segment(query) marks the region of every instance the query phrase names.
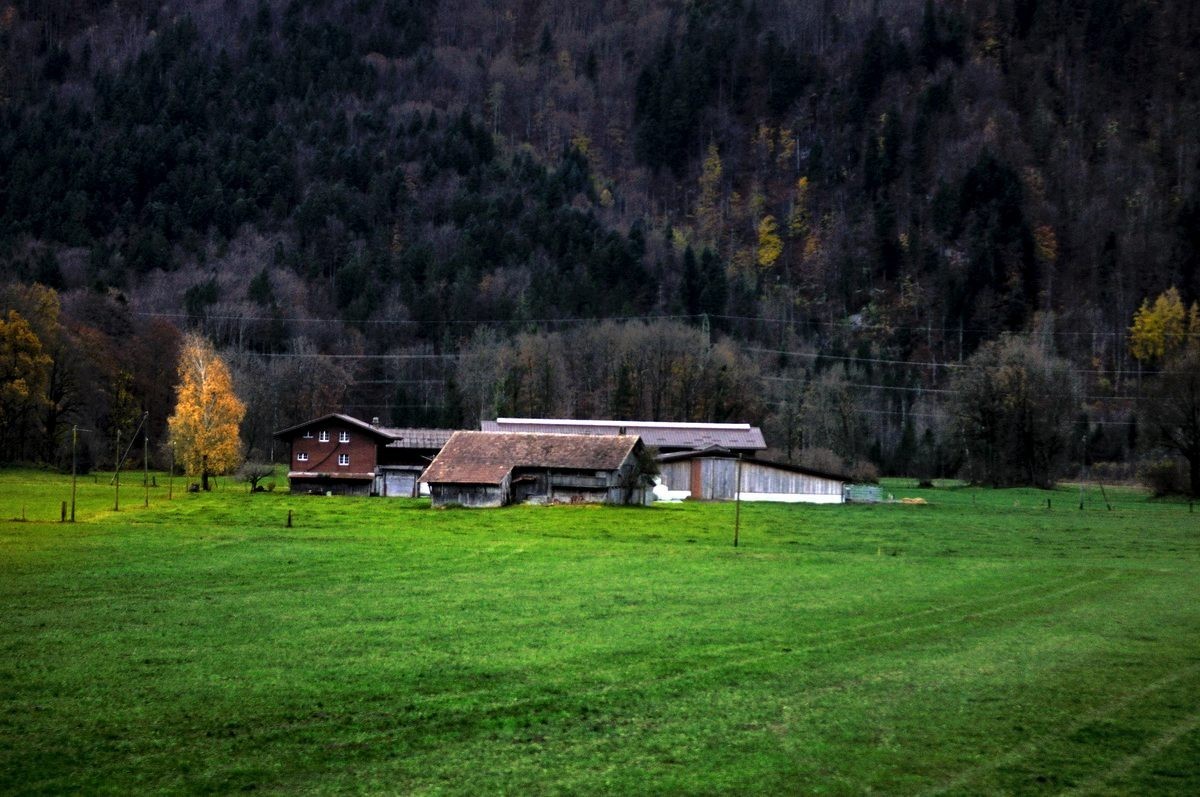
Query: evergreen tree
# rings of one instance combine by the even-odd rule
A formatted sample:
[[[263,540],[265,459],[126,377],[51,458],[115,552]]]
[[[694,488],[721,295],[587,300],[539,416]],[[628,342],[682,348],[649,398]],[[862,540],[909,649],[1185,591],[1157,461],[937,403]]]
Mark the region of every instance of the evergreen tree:
[[[247,297],[252,301],[261,306],[265,307],[274,303],[273,291],[267,270],[264,266],[249,282],[247,293]]]
[[[701,284],[699,299],[699,311],[711,315],[722,315],[725,311],[728,294],[728,284],[725,267],[718,257],[711,249],[705,248],[701,255],[699,269]]]
[[[683,257],[683,278],[682,290],[685,312],[690,315],[698,315],[701,311],[703,286],[701,274],[692,247],[688,246],[685,250]]]

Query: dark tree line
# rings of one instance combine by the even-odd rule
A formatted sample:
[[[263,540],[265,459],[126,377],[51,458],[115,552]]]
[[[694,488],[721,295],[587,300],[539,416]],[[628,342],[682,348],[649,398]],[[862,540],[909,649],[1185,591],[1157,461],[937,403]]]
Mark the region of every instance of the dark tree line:
[[[796,442],[807,389],[840,371],[845,384],[820,395],[846,395],[862,419],[830,443],[891,473],[956,466],[943,364],[963,361],[1001,335],[1042,334],[1051,350],[1085,374],[1082,428],[1065,457],[1131,459],[1150,423],[1132,403],[1127,326],[1140,301],[1176,284],[1186,302],[1200,295],[1198,99],[1194,81],[1200,20],[1191,3],[1057,0],[948,4],[911,0],[885,4],[756,2],[479,4],[420,0],[267,0],[251,5],[198,0],[170,19],[151,3],[69,3],[13,3],[0,37],[0,277],[59,290],[66,309],[124,294],[134,306],[202,330],[226,349],[264,359],[289,353],[458,352],[481,326],[514,338],[553,318],[686,313],[685,322],[751,350],[764,378],[754,417]],[[390,417],[461,418],[462,391],[448,374],[378,374],[365,367],[350,376],[375,383],[403,375],[414,383],[351,387],[343,398]]]

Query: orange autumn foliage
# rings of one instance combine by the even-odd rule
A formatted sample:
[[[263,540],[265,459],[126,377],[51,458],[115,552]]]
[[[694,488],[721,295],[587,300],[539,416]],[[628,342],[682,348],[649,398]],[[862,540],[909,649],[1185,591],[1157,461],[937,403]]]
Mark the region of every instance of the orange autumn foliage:
[[[215,474],[231,472],[240,464],[243,454],[239,430],[246,408],[234,392],[229,369],[207,340],[197,335],[188,335],[183,339],[179,360],[176,410],[168,421],[171,440],[177,458],[188,474],[197,475],[205,471]]]
[[[15,310],[10,310],[6,317],[0,314],[0,456],[3,456],[3,443],[19,420],[44,404],[46,400],[45,389],[50,359],[44,352],[42,344],[28,321]]]

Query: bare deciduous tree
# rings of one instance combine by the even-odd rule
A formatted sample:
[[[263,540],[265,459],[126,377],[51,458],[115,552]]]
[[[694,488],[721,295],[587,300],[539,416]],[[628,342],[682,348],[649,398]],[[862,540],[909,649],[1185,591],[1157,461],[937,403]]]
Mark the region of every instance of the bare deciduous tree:
[[[1190,496],[1200,497],[1200,342],[1194,341],[1177,355],[1167,360],[1163,371],[1150,386],[1146,410],[1155,433],[1154,442],[1176,452],[1188,462],[1190,472],[1188,484]]]
[[[952,385],[955,395],[955,417],[964,451],[969,478],[995,486],[1029,485],[1046,488],[1051,486],[1069,445],[1069,429],[1081,403],[1077,379],[1066,362],[1048,353],[1025,337],[1007,335],[982,347],[968,361]]]

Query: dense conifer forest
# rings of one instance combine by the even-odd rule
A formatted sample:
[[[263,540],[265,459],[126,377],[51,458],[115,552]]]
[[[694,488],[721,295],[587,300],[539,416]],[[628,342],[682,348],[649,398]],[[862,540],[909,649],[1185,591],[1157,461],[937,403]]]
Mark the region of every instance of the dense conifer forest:
[[[151,440],[161,440],[172,400],[173,353],[182,331],[200,330],[224,352],[249,411],[242,432],[252,457],[271,458],[270,431],[332,409],[399,425],[475,426],[481,416],[516,414],[761,422],[779,458],[837,458],[847,467],[923,476],[963,474],[995,483],[1043,482],[1084,465],[1129,476],[1135,463],[1175,450],[1146,389],[1170,374],[1200,333],[1185,317],[1200,295],[1200,12],[1187,0],[602,0],[483,3],[466,0],[86,0],[0,0],[0,272],[5,374],[36,373],[0,403],[0,459],[62,462],[71,424],[87,425],[89,458],[111,461],[111,438],[149,411]],[[992,435],[975,376],[1007,368],[1039,369],[1056,398],[1053,427]],[[1173,287],[1171,320],[1162,352],[1130,347],[1135,314]],[[995,411],[1047,417],[1035,397]]]

